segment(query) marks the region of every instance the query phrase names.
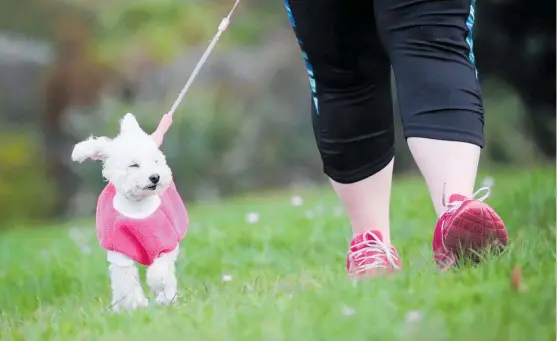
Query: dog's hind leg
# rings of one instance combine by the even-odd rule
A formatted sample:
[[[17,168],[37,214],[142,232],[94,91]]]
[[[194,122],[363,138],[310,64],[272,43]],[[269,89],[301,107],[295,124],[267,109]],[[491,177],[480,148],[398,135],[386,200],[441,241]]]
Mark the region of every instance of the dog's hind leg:
[[[138,271],[135,262],[122,254],[113,251],[109,251],[107,257],[110,263],[109,268],[110,278],[112,293],[112,310],[116,312],[123,310],[133,310],[140,307],[144,307],[148,306],[148,300],[145,295],[141,284]]]
[[[147,279],[147,283],[151,289],[155,294],[155,300],[157,304],[165,305],[176,302],[177,298],[177,281],[175,271],[175,262],[179,253],[179,248],[177,247],[173,251],[163,254],[155,260],[153,264],[148,267],[146,275]]]

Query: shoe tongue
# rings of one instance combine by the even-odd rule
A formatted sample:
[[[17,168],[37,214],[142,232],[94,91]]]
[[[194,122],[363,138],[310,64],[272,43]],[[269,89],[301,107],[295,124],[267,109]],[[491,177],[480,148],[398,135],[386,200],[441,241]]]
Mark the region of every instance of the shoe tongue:
[[[460,194],[453,194],[449,197],[449,201],[447,202],[451,203],[457,201],[465,201],[467,198],[464,196]]]
[[[353,252],[358,250],[366,246],[364,242],[371,242],[382,241],[382,234],[378,231],[373,230],[375,231],[369,231],[373,233],[373,234],[365,232],[363,233],[358,234],[355,236],[350,244],[350,247]],[[374,235],[378,238],[373,238],[375,237],[372,235]]]

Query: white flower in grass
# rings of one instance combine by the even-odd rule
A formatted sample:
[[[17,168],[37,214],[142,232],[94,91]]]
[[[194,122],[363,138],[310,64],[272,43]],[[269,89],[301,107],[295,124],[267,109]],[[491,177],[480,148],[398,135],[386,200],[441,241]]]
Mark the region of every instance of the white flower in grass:
[[[293,206],[301,206],[303,205],[303,201],[302,197],[298,196],[294,196],[291,198],[291,202]]]
[[[309,210],[305,212],[305,217],[308,219],[313,219],[315,215],[313,211]]]
[[[482,187],[487,187],[491,188],[494,187],[495,183],[494,177],[488,176],[482,180]]]
[[[251,212],[246,215],[246,221],[251,224],[257,223],[259,220],[259,213],[253,212]]]
[[[323,204],[319,204],[315,209],[316,214],[319,215],[319,216],[324,214],[325,212],[325,206]]]
[[[278,290],[286,292],[290,291],[290,288],[288,284],[287,283],[278,282],[275,286],[276,290]]]
[[[232,280],[232,276],[228,274],[223,274],[222,277],[222,281],[225,282],[231,282]]]
[[[410,311],[405,314],[405,323],[410,324],[416,323],[421,321],[423,317],[423,316],[422,312],[418,311]]]
[[[91,249],[89,245],[87,245],[87,237],[82,230],[81,230],[77,228],[70,228],[68,231],[70,238],[78,247],[83,254],[89,254],[91,253]]]
[[[348,307],[349,306],[344,306],[341,311],[344,316],[352,316],[356,313],[354,308]]]
[[[76,228],[71,228],[68,231],[69,238],[76,243],[80,240],[83,239],[82,233]]]

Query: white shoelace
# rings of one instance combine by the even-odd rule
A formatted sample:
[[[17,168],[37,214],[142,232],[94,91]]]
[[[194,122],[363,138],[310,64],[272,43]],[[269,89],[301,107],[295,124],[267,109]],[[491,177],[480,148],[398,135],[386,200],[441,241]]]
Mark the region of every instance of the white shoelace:
[[[364,240],[354,245],[358,250],[350,254],[350,262],[355,265],[356,269],[353,273],[359,273],[370,269],[379,268],[387,268],[388,266],[383,263],[385,256],[390,266],[397,269],[400,267],[397,264],[398,257],[392,248],[389,247],[379,239],[377,235],[370,231],[364,232]],[[366,235],[372,238],[366,241]],[[365,255],[365,253],[374,253],[371,255]],[[367,263],[368,260],[372,260],[372,263]],[[361,266],[362,263],[366,263]]]
[[[445,190],[445,186],[443,190],[442,203],[445,209],[441,216],[445,214],[454,212],[460,208],[464,202],[472,200],[483,201],[489,197],[491,193],[491,187],[485,186],[479,189],[473,193],[472,197],[461,201],[460,200],[456,200],[452,202],[447,203],[446,200],[447,200]],[[446,227],[446,219],[441,227],[443,237],[444,236]],[[444,237],[442,240],[444,251],[448,251],[445,245]],[[481,192],[485,192],[483,196],[479,197],[478,196]]]

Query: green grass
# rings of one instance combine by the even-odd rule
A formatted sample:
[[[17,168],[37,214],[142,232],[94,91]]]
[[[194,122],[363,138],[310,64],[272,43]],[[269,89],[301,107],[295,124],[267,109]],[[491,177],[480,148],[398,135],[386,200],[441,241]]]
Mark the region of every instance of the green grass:
[[[315,340],[356,341],[365,340],[460,341],[534,341],[555,340],[555,172],[551,170],[508,171],[491,174],[496,181],[490,202],[505,220],[512,238],[510,247],[499,257],[489,256],[484,265],[440,274],[433,265],[430,246],[435,219],[426,189],[419,178],[398,178],[393,193],[393,238],[403,258],[404,270],[395,276],[354,284],[346,278],[344,262],[350,231],[346,216],[340,212],[338,200],[328,188],[242,198],[215,205],[190,207],[192,224],[177,266],[183,299],[176,307],[151,307],[131,313],[114,315],[107,311],[110,300],[105,253],[98,247],[91,222],[76,224],[92,252],[84,254],[71,238],[68,228],[46,228],[31,230],[11,230],[0,235],[0,340],[68,340],[121,341],[186,340],[190,341],[267,340],[311,341]],[[511,274],[514,267],[520,267],[526,290],[518,293],[511,285]],[[292,206],[290,196],[299,193],[304,199],[304,206]],[[259,212],[260,220],[252,225],[245,221],[248,212]],[[224,273],[233,277],[229,283],[222,280]]]

